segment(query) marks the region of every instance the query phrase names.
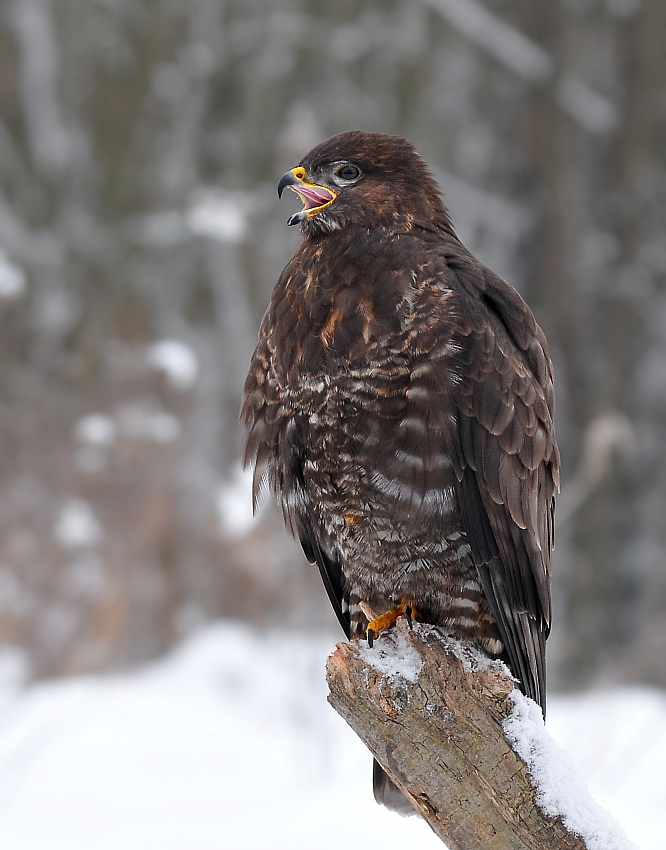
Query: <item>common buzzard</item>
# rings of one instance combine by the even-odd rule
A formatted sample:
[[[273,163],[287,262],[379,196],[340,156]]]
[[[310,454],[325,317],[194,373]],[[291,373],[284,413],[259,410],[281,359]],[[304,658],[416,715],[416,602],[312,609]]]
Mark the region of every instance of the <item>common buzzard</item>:
[[[254,499],[266,484],[277,496],[290,532],[300,541],[307,558],[317,564],[334,610],[348,637],[372,639],[401,613],[444,628],[450,634],[473,641],[492,657],[504,659],[525,693],[546,709],[545,643],[551,623],[550,566],[559,460],[553,425],[553,374],[546,339],[525,302],[511,286],[475,259],[457,238],[437,184],[424,161],[405,138],[351,130],[322,142],[279,180],[278,195],[288,186],[299,196],[304,207],[287,221],[301,226],[303,241],[279,278],[263,320],[245,386],[241,417],[247,431],[244,462],[254,465]],[[406,812],[407,802],[376,765],[375,797],[391,807]]]

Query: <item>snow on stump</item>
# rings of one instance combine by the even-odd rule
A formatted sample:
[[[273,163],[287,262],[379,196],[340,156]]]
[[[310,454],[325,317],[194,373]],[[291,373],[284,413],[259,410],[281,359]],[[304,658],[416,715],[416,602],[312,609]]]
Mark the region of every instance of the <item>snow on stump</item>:
[[[416,623],[412,632],[402,619],[391,632],[382,634],[371,650],[363,641],[339,644],[326,663],[330,703],[358,734],[394,782],[451,850],[629,850],[632,846],[614,819],[593,800],[572,763],[547,734],[538,706],[515,689],[515,684],[504,665],[490,660],[470,646],[442,635],[438,628]]]

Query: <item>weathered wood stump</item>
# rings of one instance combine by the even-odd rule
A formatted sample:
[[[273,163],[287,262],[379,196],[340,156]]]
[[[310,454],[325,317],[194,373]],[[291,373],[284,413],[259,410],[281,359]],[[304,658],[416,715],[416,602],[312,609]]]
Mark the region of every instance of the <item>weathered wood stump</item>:
[[[543,850],[547,848],[586,850],[588,845],[565,827],[560,817],[547,816],[537,804],[533,785],[524,761],[513,750],[501,726],[515,706],[511,697],[515,684],[503,664],[486,659],[472,648],[444,636],[436,628],[416,623],[412,632],[403,620],[370,649],[364,641],[340,644],[328,660],[329,701],[362,739],[388,774],[451,850]]]

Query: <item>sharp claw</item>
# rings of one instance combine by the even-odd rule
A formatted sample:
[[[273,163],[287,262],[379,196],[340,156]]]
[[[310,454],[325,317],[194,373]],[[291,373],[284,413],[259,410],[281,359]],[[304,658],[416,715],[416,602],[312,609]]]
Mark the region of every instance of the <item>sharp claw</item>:
[[[412,609],[411,605],[407,605],[404,612],[410,630],[413,630]]]
[[[373,629],[368,629],[366,634],[369,647],[372,648],[374,642],[375,634]]]

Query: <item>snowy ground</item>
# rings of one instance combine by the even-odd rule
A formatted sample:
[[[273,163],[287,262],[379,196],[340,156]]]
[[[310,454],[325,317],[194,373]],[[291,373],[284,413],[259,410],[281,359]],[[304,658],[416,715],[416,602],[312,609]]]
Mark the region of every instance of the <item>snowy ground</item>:
[[[0,680],[0,846],[5,850],[73,850],[234,850],[361,847],[379,843],[384,850],[417,845],[424,850],[443,846],[418,818],[402,819],[375,806],[371,794],[371,757],[326,702],[324,661],[334,641],[255,632],[229,623],[204,631],[162,662],[124,676],[77,679],[22,688]],[[663,850],[666,800],[663,766],[666,759],[666,693],[635,689],[550,701],[548,728],[581,768],[595,797],[623,823],[629,835],[642,850]]]

